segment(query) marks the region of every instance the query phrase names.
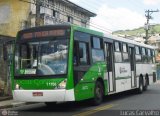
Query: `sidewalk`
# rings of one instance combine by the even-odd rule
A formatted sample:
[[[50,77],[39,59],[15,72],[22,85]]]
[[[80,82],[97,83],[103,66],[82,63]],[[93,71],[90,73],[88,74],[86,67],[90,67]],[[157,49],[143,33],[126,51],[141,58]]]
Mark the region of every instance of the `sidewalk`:
[[[20,102],[14,101],[12,96],[3,96],[5,97],[0,96],[0,109],[10,108],[15,107],[22,106],[20,105],[25,105],[34,104],[38,102]]]
[[[1,101],[10,100],[14,98],[11,96],[0,96],[0,103]]]
[[[27,104],[24,102],[16,102],[12,99],[9,100],[1,101],[0,102],[0,109],[9,108],[18,106]]]
[[[156,80],[158,81],[155,83],[160,84],[160,80]]]

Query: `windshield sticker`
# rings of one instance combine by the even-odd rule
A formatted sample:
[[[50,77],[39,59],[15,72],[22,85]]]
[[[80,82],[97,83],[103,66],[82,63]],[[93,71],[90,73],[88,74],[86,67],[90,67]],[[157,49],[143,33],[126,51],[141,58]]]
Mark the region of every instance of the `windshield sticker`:
[[[25,74],[36,74],[36,69],[25,69]]]

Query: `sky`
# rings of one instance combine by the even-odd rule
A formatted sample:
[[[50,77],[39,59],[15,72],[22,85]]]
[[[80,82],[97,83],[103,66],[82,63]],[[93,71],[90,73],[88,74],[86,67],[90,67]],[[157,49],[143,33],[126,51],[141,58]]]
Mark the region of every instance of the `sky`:
[[[144,27],[144,25],[146,22],[145,11],[148,10],[155,10],[159,9],[160,11],[160,0],[69,0],[72,2],[80,6],[97,14],[97,16],[93,18],[91,18],[91,25],[93,25],[95,26],[93,27],[91,26],[92,29],[100,30],[96,28],[95,27],[96,26],[101,30],[103,31],[104,30],[109,33],[118,30],[124,30],[133,29],[141,27]],[[150,20],[150,24],[160,24],[160,12],[156,12],[151,15],[153,18],[154,19]]]

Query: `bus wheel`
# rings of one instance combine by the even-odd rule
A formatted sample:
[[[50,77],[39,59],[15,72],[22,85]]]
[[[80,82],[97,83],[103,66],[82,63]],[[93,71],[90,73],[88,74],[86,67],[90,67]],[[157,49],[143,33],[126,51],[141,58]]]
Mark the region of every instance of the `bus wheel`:
[[[148,88],[148,80],[149,79],[145,78],[145,86],[144,84],[143,89],[145,92]]]
[[[142,93],[143,91],[143,79],[142,78],[144,77],[140,78],[138,90],[138,93]]]
[[[56,105],[56,102],[45,102],[46,106],[48,107],[52,107]]]
[[[97,105],[101,104],[101,103],[103,100],[104,91],[102,83],[99,81],[97,81],[95,86],[94,93],[94,97],[92,101],[93,105]]]

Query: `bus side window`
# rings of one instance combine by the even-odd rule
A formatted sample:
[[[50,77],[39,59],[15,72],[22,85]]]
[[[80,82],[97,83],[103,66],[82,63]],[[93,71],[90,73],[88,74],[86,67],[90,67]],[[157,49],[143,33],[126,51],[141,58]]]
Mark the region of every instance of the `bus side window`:
[[[92,62],[94,63],[98,61],[104,61],[104,56],[103,43],[102,45],[103,42],[101,38],[97,37],[93,37],[92,40]]]
[[[125,43],[124,42],[122,48],[123,46],[123,53],[122,51],[123,58],[123,62],[129,62],[128,47],[129,46]]]
[[[89,63],[89,55],[88,50],[89,52],[88,48],[88,44],[85,42],[79,42],[79,50],[78,48],[79,57],[80,65],[88,65]]]
[[[151,50],[150,49],[146,49],[148,50],[148,62],[151,63],[152,63],[152,62]]]
[[[73,59],[74,65],[88,65],[89,63],[89,54],[88,47],[88,43],[84,42],[80,42],[76,41],[74,43],[74,49],[73,52],[74,52],[73,56],[74,54]]]
[[[119,42],[115,42],[114,45],[114,51],[115,49],[114,54],[115,58],[115,62],[122,62],[122,58],[121,47],[121,43]]]
[[[152,63],[155,63],[155,52],[156,51],[152,50],[151,51]]]
[[[141,48],[142,52],[142,61],[143,63],[147,63],[147,53],[145,48]]]

